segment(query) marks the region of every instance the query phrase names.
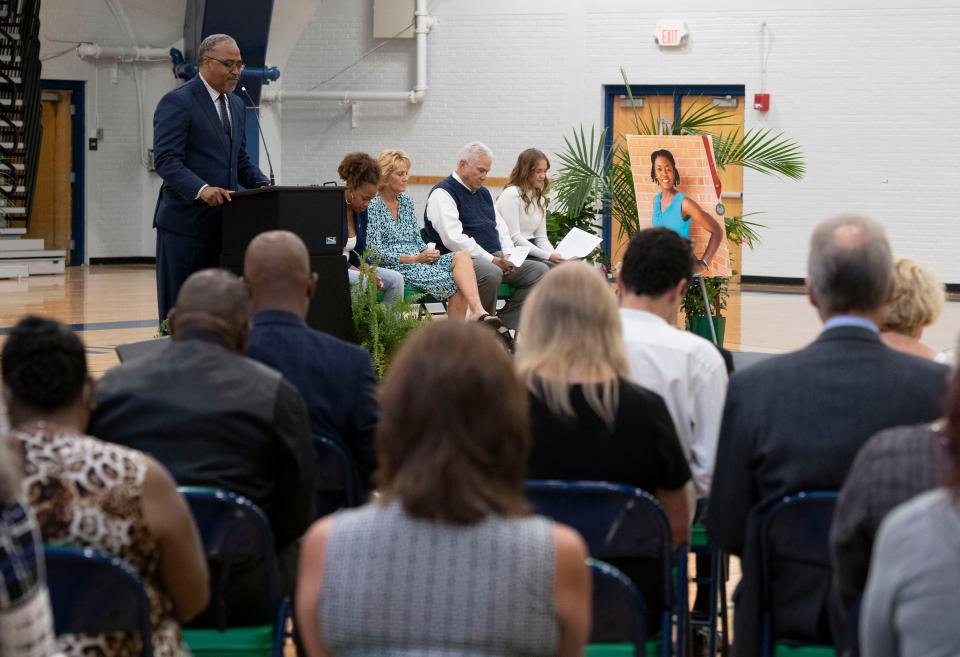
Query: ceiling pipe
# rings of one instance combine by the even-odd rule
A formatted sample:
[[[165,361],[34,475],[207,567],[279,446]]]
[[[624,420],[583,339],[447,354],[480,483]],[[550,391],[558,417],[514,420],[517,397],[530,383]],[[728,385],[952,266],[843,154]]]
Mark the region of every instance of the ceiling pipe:
[[[416,104],[422,101],[427,91],[426,37],[436,22],[436,18],[429,15],[427,8],[427,0],[416,0],[415,19],[416,49],[416,82],[414,88],[409,91],[308,91],[264,90],[261,97],[264,102],[305,101],[338,101],[344,103],[363,101],[401,101]]]
[[[82,43],[77,48],[77,55],[83,59],[116,59],[126,61],[159,61],[168,60],[170,56],[168,48],[102,46],[98,44]]]

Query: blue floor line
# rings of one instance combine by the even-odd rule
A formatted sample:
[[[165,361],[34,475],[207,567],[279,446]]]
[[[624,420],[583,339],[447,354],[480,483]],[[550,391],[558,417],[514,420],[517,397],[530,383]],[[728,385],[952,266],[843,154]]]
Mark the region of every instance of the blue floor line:
[[[80,323],[70,324],[69,327],[74,331],[93,331],[132,328],[158,327],[158,322],[155,318],[150,320],[133,320],[109,322],[87,323]],[[12,331],[13,327],[2,327],[0,330],[0,335],[8,335]]]

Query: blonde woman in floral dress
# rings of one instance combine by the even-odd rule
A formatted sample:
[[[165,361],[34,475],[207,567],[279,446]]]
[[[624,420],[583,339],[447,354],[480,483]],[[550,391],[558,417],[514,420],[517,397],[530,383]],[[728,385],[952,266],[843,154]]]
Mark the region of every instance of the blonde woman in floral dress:
[[[480,300],[476,277],[470,255],[466,252],[453,252],[441,255],[437,249],[425,244],[419,232],[413,200],[405,193],[411,161],[404,151],[396,149],[383,150],[378,159],[381,172],[378,194],[368,206],[368,245],[376,254],[381,264],[402,274],[406,282],[438,298],[448,299],[448,316],[480,321],[497,328],[501,325],[496,315],[486,313]]]

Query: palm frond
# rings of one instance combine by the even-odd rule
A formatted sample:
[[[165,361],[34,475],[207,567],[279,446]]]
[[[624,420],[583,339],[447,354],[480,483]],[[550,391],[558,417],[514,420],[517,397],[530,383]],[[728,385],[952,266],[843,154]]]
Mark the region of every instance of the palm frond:
[[[713,144],[717,166],[723,168],[733,165],[751,169],[767,175],[781,175],[796,180],[801,179],[806,171],[801,148],[796,142],[780,133],[772,134],[771,129],[752,129],[747,131],[740,137],[738,129],[727,135],[713,136]]]
[[[631,167],[628,150],[624,148],[618,148],[612,160],[608,173],[608,186],[610,190],[612,215],[619,221],[619,233],[621,237],[632,235],[640,229],[633,174]]]
[[[657,134],[657,127],[659,124],[659,117],[654,118],[653,114],[652,107],[648,105],[648,109],[650,120],[649,124],[645,123],[641,116],[641,112],[637,108],[635,104],[635,98],[623,67],[619,68],[626,88],[627,96],[631,103],[631,109],[632,109],[635,134],[644,135],[652,135]]]
[[[606,186],[604,177],[609,159],[604,152],[606,130],[601,131],[598,138],[593,127],[588,138],[582,126],[578,130],[574,130],[572,138],[564,137],[565,148],[557,154],[560,166],[552,187],[558,211],[568,215],[579,215],[587,204],[606,197]]]
[[[671,133],[675,135],[696,134],[702,134],[709,131],[709,129],[733,125],[730,121],[733,117],[730,113],[711,104],[707,104],[699,107],[692,105],[688,106],[681,114],[679,122],[675,123]]]

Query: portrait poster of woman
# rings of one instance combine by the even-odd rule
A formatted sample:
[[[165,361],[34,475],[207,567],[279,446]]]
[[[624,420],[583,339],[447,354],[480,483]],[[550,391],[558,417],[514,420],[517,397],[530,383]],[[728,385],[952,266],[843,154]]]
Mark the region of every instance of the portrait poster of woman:
[[[663,187],[661,183],[652,179],[651,172],[655,167],[650,156],[657,151],[669,151],[679,180],[674,186],[676,191],[692,202],[683,205],[682,221],[689,221],[689,236],[698,259],[704,257],[713,230],[720,234],[717,250],[707,258],[709,265],[700,272],[704,276],[731,277],[730,256],[724,229],[724,217],[716,211],[720,199],[720,185],[710,138],[699,135],[626,135],[636,196],[640,229],[653,226],[654,204],[659,199]]]

